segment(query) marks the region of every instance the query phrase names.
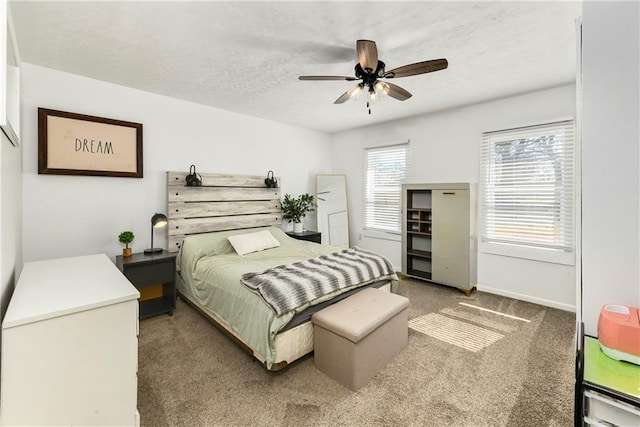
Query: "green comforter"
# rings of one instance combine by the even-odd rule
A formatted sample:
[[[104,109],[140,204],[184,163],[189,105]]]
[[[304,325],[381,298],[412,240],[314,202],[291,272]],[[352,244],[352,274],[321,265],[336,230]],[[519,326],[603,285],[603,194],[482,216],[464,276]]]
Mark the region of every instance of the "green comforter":
[[[248,272],[260,272],[273,267],[313,258],[326,254],[338,252],[341,248],[292,239],[279,228],[269,227],[270,231],[282,246],[241,256],[237,254],[226,238],[233,234],[243,234],[258,230],[240,230],[202,234],[187,237],[183,242],[180,253],[180,272],[183,284],[187,289],[180,289],[185,293],[210,310],[226,323],[226,327],[232,330],[241,337],[245,343],[265,357],[268,369],[275,360],[274,340],[276,335],[296,314],[309,306],[328,300],[339,294],[368,283],[363,283],[325,295],[292,311],[279,316],[268,306],[260,296],[252,292],[240,282],[241,275]],[[397,278],[395,274],[376,279],[388,279],[392,281],[392,292],[397,286]]]

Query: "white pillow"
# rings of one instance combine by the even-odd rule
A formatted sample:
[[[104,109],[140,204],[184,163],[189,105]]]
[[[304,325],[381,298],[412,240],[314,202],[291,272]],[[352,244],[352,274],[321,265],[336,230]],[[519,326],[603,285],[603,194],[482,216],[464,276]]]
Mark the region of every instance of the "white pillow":
[[[227,238],[235,250],[239,255],[243,255],[259,251],[270,248],[279,247],[280,245],[279,241],[267,230],[263,230],[263,231],[245,234],[233,235]]]

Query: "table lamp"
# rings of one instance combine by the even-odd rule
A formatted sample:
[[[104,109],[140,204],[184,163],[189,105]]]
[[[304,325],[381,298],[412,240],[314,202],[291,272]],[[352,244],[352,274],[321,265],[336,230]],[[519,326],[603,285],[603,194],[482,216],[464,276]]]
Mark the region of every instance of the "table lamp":
[[[155,248],[153,244],[154,228],[160,228],[166,226],[168,222],[167,218],[164,214],[160,213],[155,213],[151,219],[151,247],[144,250],[144,254],[151,254],[155,253],[162,252],[163,248]]]

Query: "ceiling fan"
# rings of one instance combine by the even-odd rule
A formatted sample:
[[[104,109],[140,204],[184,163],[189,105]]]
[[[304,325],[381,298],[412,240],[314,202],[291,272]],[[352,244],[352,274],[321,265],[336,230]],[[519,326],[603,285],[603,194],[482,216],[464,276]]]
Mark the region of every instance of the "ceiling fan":
[[[398,100],[403,101],[411,97],[411,93],[399,86],[379,79],[388,79],[406,77],[437,71],[448,68],[448,61],[444,58],[420,62],[406,65],[385,71],[385,63],[379,60],[376,43],[370,40],[357,40],[356,47],[358,62],[355,66],[355,77],[347,76],[299,76],[299,80],[342,80],[351,81],[362,80],[356,85],[337,98],[334,104],[341,104],[350,99],[357,99],[366,87],[368,94],[367,107],[371,115],[371,103],[381,94],[387,95]]]

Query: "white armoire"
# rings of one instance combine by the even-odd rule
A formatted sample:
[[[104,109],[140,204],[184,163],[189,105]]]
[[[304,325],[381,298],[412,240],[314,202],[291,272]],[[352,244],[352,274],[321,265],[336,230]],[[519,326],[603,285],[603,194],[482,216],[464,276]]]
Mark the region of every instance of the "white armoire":
[[[140,425],[137,410],[137,372],[138,292],[105,254],[25,263],[2,324],[1,419],[2,426],[26,425],[33,426],[68,425],[103,426],[108,425],[129,426]]]
[[[403,184],[402,189],[402,273],[408,276],[458,288],[468,294],[476,286],[477,280],[476,198],[475,184],[466,183],[439,183],[435,184]]]

